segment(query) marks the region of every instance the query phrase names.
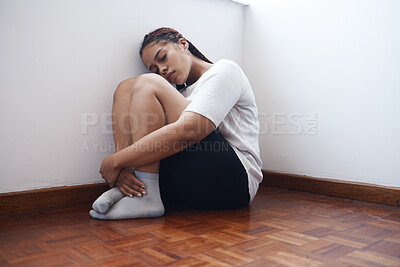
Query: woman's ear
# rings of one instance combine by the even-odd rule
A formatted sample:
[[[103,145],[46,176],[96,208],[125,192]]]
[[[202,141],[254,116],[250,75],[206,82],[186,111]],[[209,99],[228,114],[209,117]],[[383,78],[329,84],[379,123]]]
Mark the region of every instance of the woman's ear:
[[[180,45],[182,45],[184,50],[188,50],[189,46],[189,44],[185,38],[180,38],[178,42],[179,42]]]

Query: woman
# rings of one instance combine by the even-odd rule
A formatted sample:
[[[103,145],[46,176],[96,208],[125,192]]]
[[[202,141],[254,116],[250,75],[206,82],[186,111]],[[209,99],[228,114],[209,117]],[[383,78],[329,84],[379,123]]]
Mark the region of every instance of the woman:
[[[114,139],[117,152],[103,160],[100,171],[102,176],[112,188],[99,197],[94,203],[89,215],[98,219],[122,219],[163,216],[165,203],[184,204],[194,208],[211,209],[220,209],[245,207],[253,200],[262,179],[258,140],[259,126],[255,101],[251,87],[244,73],[236,63],[223,59],[213,64],[191,43],[175,30],[168,28],[160,28],[144,36],[140,53],[143,63],[152,73],[144,74],[137,78],[124,81],[118,86],[114,95],[113,110]],[[123,121],[129,113],[129,121]]]

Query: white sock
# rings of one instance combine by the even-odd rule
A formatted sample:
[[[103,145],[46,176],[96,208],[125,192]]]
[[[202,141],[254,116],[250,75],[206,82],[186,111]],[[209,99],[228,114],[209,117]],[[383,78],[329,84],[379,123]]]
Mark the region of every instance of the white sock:
[[[122,198],[125,196],[117,187],[115,187],[105,192],[99,197],[97,199],[93,204],[92,207],[96,212],[104,214],[105,213],[109,210],[109,208]]]
[[[161,199],[159,187],[159,174],[140,172],[135,170],[135,174],[138,179],[146,185],[146,190],[147,194],[140,197],[132,197],[124,196],[119,200],[113,204],[113,200],[118,198],[119,194],[115,190],[108,195],[108,192],[114,189],[114,188],[104,193],[98,200],[105,194],[105,201],[102,200],[97,203],[106,203],[101,205],[95,205],[96,201],[93,205],[93,210],[90,211],[90,216],[97,219],[124,219],[141,218],[158,217],[164,215],[165,210]],[[106,210],[107,205],[107,200],[108,200],[110,204],[107,212],[103,214],[99,212]],[[109,195],[111,199],[106,199]]]

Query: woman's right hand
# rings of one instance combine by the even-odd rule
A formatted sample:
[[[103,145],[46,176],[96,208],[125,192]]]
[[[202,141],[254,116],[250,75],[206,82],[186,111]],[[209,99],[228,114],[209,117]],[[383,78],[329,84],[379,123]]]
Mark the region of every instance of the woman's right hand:
[[[131,197],[136,196],[141,196],[146,193],[145,189],[145,185],[140,181],[137,179],[132,168],[124,168],[120,173],[119,177],[117,179],[116,183],[116,187],[124,194]]]

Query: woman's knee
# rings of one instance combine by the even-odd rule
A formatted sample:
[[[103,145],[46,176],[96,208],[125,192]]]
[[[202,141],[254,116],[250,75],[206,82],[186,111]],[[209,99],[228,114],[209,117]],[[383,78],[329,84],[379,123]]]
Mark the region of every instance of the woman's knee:
[[[142,99],[153,98],[160,102],[164,111],[166,115],[168,124],[174,122],[179,118],[183,111],[190,102],[181,94],[165,79],[161,76],[153,73],[146,73],[136,78],[133,84],[131,91],[130,97],[130,101],[135,101],[138,99]]]
[[[130,78],[123,81],[119,83],[115,91],[113,96],[114,102],[116,101],[123,100],[129,98],[132,94],[133,92],[137,92],[143,90],[141,89],[145,89],[148,93],[149,91],[149,87],[155,87],[153,86],[152,86],[159,78],[164,79],[160,76],[155,74],[149,73],[147,74],[143,74],[138,77],[134,78]]]
[[[158,89],[169,84],[164,78],[159,75],[152,73],[145,73],[147,74],[143,74],[136,78],[131,88],[131,94],[135,93],[136,92],[145,90],[147,93],[152,92],[156,92],[154,91]]]
[[[129,78],[131,79],[127,79],[121,82],[120,82],[115,91],[113,96],[114,100],[115,101],[122,98],[123,99],[125,99],[130,96],[133,84],[135,83],[136,79],[137,78]]]

